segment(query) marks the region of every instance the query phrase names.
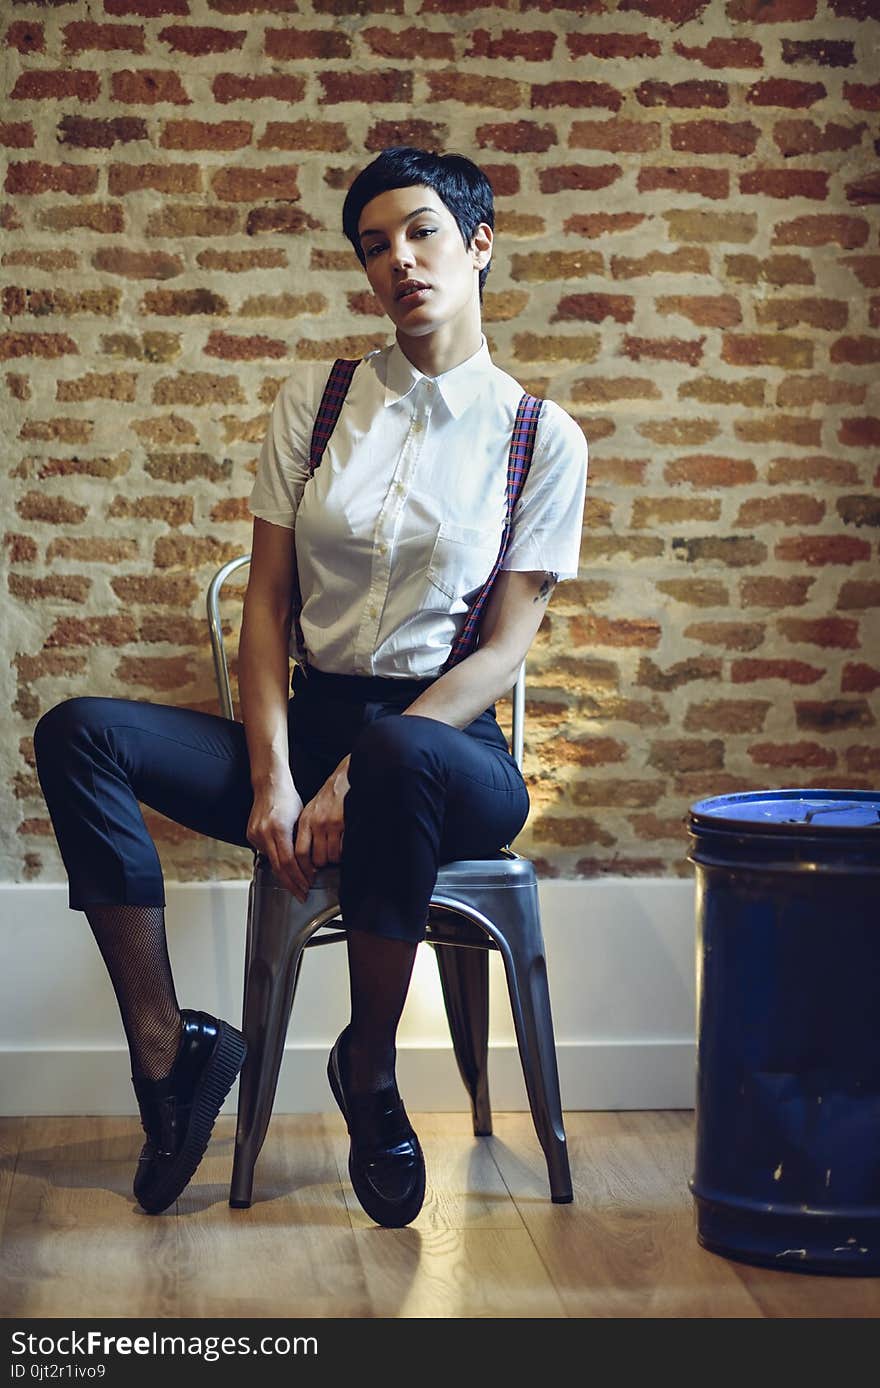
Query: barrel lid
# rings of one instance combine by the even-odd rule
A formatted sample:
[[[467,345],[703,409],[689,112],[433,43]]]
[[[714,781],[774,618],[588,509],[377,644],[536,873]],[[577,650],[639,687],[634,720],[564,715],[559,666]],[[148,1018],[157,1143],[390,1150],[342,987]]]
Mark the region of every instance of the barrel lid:
[[[692,828],[722,828],[774,833],[792,832],[793,826],[808,833],[842,833],[875,829],[880,839],[880,791],[785,789],[735,793],[700,800],[691,806],[690,819]]]

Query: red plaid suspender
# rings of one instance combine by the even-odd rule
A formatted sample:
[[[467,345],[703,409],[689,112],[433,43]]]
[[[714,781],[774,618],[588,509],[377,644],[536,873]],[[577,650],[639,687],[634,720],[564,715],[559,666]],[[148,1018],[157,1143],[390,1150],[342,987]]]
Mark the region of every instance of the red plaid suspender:
[[[463,627],[443,668],[448,669],[470,654],[476,647],[482,614],[508,548],[514,509],[524,486],[531,462],[540,414],[543,401],[524,393],[519,404],[508,457],[506,504],[506,514],[499,552],[492,570],[469,610]]]
[[[469,610],[463,626],[443,670],[450,668],[471,653],[476,647],[481,617],[508,547],[514,510],[528,475],[543,401],[524,393],[519,403],[508,456],[506,496],[506,513],[499,552],[491,572]],[[358,360],[337,359],[332,367],[314,423],[310,446],[309,471],[311,476],[319,465],[338,419],[356,368],[360,364]],[[299,648],[302,649],[302,636],[297,618],[296,625]]]

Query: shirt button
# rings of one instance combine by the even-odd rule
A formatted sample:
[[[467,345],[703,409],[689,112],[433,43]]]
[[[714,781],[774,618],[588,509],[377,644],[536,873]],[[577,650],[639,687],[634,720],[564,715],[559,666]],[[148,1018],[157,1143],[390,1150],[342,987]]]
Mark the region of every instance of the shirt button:
[[[378,552],[383,555],[387,552],[388,548],[388,544],[383,541],[378,544]]]

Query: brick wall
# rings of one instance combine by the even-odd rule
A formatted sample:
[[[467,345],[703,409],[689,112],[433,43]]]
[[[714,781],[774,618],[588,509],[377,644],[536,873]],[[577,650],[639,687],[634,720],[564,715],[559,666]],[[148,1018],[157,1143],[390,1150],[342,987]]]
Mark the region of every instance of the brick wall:
[[[9,591],[2,752],[11,794],[2,828],[8,879],[63,879],[33,766],[31,731],[41,712],[73,693],[115,694],[216,709],[202,598],[212,570],[250,543],[245,503],[270,401],[294,361],[358,353],[388,340],[359,266],[338,229],[343,191],[354,171],[386,143],[410,142],[468,152],[487,168],[497,193],[499,250],[486,293],[486,330],[497,361],[529,387],[558,399],[582,424],[592,449],[581,580],[559,588],[531,659],[528,738],[534,814],[523,844],[551,875],[684,873],[686,806],[701,794],[784,784],[867,787],[880,781],[880,570],[878,138],[878,0],[507,0],[10,0],[4,9],[1,141],[8,155],[3,210],[2,430],[11,489],[5,539]],[[250,855],[201,840],[147,812],[169,877],[246,875]],[[225,615],[233,631],[241,603],[230,599]]]

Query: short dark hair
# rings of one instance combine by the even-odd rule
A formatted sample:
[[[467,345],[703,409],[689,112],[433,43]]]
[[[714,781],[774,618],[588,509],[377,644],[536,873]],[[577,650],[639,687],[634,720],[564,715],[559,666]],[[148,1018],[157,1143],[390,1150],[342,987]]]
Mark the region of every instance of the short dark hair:
[[[431,187],[454,217],[466,247],[470,247],[478,224],[485,223],[494,229],[494,207],[492,187],[485,173],[467,157],[456,154],[439,154],[408,146],[394,146],[385,149],[356,176],[346,195],[342,214],[343,230],[362,265],[366,265],[366,257],[358,237],[358,223],[364,207],[374,198],[385,191],[415,185]],[[488,263],[479,273],[480,299],[490,267]]]

